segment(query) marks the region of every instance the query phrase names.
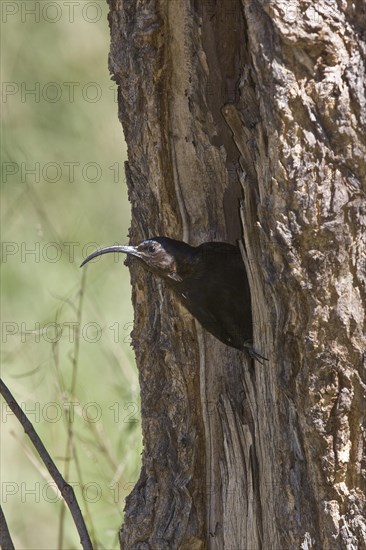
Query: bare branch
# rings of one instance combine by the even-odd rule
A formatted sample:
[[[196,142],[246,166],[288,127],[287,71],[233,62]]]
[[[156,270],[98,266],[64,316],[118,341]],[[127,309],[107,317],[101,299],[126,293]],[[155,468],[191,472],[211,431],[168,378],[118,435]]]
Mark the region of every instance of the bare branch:
[[[23,427],[25,432],[31,440],[39,455],[56,484],[70,511],[79,534],[82,547],[86,550],[93,550],[92,544],[78,503],[73,489],[65,480],[59,471],[35,430],[32,424],[22,410],[1,378],[0,380],[0,392],[12,411]],[[0,535],[3,536],[3,528]],[[13,548],[12,545],[7,548]]]
[[[0,505],[0,545],[2,550],[15,550],[8,527],[8,526],[2,509]]]

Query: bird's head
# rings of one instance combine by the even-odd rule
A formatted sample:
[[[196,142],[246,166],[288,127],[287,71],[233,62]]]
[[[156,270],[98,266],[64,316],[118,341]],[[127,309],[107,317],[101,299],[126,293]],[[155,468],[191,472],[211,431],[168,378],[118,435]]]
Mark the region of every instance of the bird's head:
[[[94,258],[107,253],[125,253],[142,260],[147,267],[162,277],[170,279],[176,282],[181,282],[182,279],[178,272],[179,264],[179,259],[185,254],[189,253],[192,249],[188,244],[165,237],[156,237],[142,241],[138,246],[128,246],[118,245],[102,248],[87,256],[82,263],[81,267]]]

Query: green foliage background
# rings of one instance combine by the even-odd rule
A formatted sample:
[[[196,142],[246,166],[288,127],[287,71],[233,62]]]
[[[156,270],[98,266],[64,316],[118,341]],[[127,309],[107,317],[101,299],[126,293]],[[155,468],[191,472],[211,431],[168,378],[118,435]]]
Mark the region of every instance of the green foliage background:
[[[110,79],[107,62],[109,45],[108,10],[105,1],[70,3],[26,0],[7,2],[1,1],[2,110],[2,189],[1,193],[2,235],[2,377],[26,412],[62,472],[69,468],[68,479],[72,482],[97,548],[118,548],[117,531],[121,524],[124,500],[136,481],[140,467],[141,444],[138,382],[133,353],[129,344],[133,315],[130,299],[129,274],[121,259],[105,256],[87,267],[84,280],[79,264],[84,257],[98,246],[127,242],[130,213],[123,167],[126,150],[117,116],[116,87]],[[2,401],[1,434],[2,505],[17,549],[80,548],[78,536],[67,509],[62,521],[62,504],[47,473],[14,417]]]

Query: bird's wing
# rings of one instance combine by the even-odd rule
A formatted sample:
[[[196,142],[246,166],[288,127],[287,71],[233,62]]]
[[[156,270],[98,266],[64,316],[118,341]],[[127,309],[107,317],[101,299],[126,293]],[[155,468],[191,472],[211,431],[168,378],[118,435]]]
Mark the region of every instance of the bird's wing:
[[[228,336],[225,330],[220,321],[212,312],[210,308],[205,307],[204,303],[200,302],[195,299],[195,293],[192,291],[188,291],[188,292],[181,294],[183,303],[188,310],[199,322],[206,330],[212,334],[217,338],[222,341],[227,340]]]
[[[233,305],[231,298],[231,292],[221,286],[220,290],[209,288],[210,284],[206,285],[207,293],[197,295],[198,289],[190,289],[183,293],[182,297],[185,306],[207,331],[226,344],[241,349],[243,342],[251,336],[251,327],[244,327],[242,321],[244,319],[241,304]]]

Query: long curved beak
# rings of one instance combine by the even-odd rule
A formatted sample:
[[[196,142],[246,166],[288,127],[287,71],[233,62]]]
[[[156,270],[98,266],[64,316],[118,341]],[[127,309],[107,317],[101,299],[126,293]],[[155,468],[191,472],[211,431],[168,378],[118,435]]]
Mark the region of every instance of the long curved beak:
[[[81,267],[87,263],[94,258],[95,258],[104,254],[111,253],[125,253],[141,258],[141,255],[134,246],[130,246],[114,245],[116,246],[111,246],[99,249],[88,256],[84,259],[80,266]]]

